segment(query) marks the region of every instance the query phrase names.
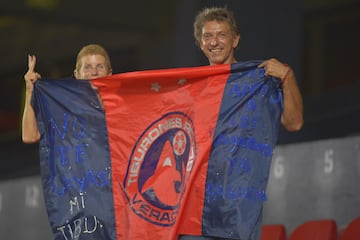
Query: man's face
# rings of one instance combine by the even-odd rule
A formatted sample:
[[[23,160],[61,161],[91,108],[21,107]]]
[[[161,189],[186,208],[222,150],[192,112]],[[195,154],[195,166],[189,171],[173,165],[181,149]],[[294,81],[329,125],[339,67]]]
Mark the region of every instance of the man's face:
[[[226,22],[220,22],[213,20],[215,21],[209,21],[205,23],[202,29],[202,35],[200,43],[200,47],[203,52],[209,60],[210,65],[223,64],[228,64],[233,63],[236,61],[234,57],[234,48],[236,48],[239,42],[240,37],[239,35],[233,36],[235,35],[231,32],[229,24]]]
[[[105,59],[102,55],[86,55],[81,58],[81,67],[79,71],[75,73],[75,77],[78,79],[92,79],[107,76],[112,74],[111,69],[108,69]]]

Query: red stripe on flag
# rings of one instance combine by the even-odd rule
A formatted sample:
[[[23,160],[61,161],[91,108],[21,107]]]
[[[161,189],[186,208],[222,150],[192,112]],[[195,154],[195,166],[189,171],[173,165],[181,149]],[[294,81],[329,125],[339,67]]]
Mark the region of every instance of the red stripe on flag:
[[[178,232],[197,235],[201,233],[202,208],[204,200],[204,192],[207,168],[207,162],[212,143],[212,134],[215,127],[225,85],[230,72],[230,65],[200,67],[142,71],[119,74],[91,81],[98,89],[103,102],[106,116],[112,163],[112,186],[114,198],[114,208],[116,219],[117,239],[176,239]],[[194,149],[195,158],[191,158],[191,148],[190,144],[189,159],[186,166],[180,167],[176,164],[176,169],[171,169],[176,163],[174,156],[178,157],[185,151],[181,147],[184,140],[183,135],[189,136],[186,141],[194,139]],[[179,130],[172,138],[170,145],[168,140],[160,140],[163,133],[173,128]],[[154,163],[148,154],[154,154],[159,150],[160,154]],[[197,220],[195,224],[186,224],[189,218]],[[154,145],[164,142],[158,149]],[[175,153],[173,157],[171,147]],[[157,196],[155,200],[149,198]],[[162,205],[153,204],[162,202]],[[166,126],[165,130],[160,126]]]

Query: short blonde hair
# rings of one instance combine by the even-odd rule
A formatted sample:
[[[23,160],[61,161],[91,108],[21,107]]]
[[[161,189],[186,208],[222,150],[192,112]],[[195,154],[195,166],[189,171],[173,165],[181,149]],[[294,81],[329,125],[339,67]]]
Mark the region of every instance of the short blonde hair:
[[[97,44],[90,44],[85,46],[79,51],[76,61],[76,66],[75,71],[78,72],[79,72],[82,66],[80,65],[82,64],[81,61],[82,57],[86,56],[87,55],[100,55],[104,57],[105,58],[105,62],[107,69],[108,72],[112,71],[110,59],[108,54],[106,50],[101,46]]]

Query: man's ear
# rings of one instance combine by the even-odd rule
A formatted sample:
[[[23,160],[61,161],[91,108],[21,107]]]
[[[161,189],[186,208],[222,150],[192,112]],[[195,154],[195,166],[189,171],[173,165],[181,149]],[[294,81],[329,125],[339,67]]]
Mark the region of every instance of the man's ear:
[[[240,41],[240,34],[238,34],[234,37],[233,48],[237,48]]]

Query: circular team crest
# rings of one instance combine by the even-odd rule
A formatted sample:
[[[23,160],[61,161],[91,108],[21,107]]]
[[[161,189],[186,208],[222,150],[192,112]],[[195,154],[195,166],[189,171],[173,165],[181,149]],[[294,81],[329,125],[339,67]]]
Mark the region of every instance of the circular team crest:
[[[128,196],[132,210],[138,215],[144,219],[157,225],[165,226],[169,226],[175,223],[180,205],[180,201],[186,188],[186,183],[190,175],[195,158],[195,137],[193,124],[190,118],[183,113],[177,112],[173,112],[165,115],[151,124],[142,134],[137,141],[133,149],[130,157],[129,164],[124,183],[124,187]]]

